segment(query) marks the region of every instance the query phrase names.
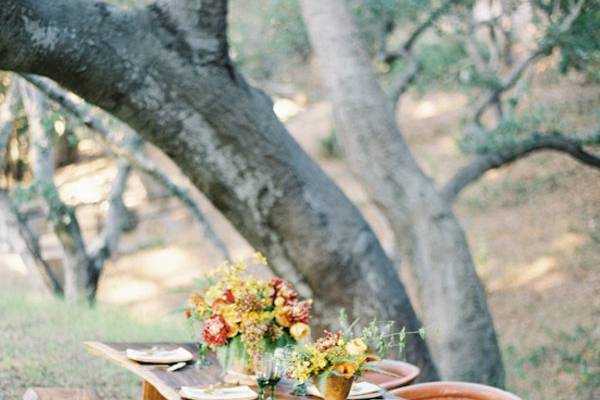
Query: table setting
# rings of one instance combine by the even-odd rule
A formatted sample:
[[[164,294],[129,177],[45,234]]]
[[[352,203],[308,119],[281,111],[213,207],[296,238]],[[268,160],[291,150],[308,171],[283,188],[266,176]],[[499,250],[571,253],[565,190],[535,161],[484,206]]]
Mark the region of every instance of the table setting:
[[[344,311],[340,310],[339,329],[333,332],[325,331],[318,339],[312,340],[310,323],[312,300],[302,298],[291,283],[281,278],[259,279],[247,273],[246,262],[226,263],[209,273],[198,283],[198,289],[191,294],[184,314],[194,332],[194,342],[182,344],[112,343],[87,342],[88,350],[129,369],[144,379],[144,398],[151,399],[230,400],[269,400],[313,397],[329,400],[384,398],[388,390],[408,384],[418,376],[419,369],[411,364],[384,358],[391,353],[401,354],[407,335],[412,334],[424,335],[423,331],[407,332],[404,328],[395,332],[393,322],[373,320],[363,326],[357,321],[349,321]],[[267,262],[260,254],[255,257],[263,266]]]

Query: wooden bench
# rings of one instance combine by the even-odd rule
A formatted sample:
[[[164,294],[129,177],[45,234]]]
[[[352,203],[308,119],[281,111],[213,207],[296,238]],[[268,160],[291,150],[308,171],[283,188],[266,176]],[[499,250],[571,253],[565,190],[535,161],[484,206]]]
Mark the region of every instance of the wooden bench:
[[[86,389],[76,389],[52,388],[34,387],[27,390],[23,396],[23,400],[100,400],[100,398],[94,390]]]

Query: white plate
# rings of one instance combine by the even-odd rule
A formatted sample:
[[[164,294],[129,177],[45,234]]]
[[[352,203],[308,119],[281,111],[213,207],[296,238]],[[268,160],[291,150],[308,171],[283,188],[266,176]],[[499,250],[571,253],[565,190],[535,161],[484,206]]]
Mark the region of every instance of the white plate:
[[[206,388],[190,387],[183,386],[180,390],[179,394],[185,399],[198,400],[252,400],[258,397],[257,393],[252,390],[247,386],[241,386],[222,388],[217,388],[210,390]]]
[[[370,399],[383,397],[383,396],[385,392],[383,389],[379,389],[377,392],[373,392],[360,395],[349,395],[348,400],[355,400]]]
[[[162,364],[169,364],[189,361],[193,359],[193,355],[187,350],[181,347],[173,349],[155,348],[137,350],[139,349],[126,349],[126,356],[130,359],[140,362]]]

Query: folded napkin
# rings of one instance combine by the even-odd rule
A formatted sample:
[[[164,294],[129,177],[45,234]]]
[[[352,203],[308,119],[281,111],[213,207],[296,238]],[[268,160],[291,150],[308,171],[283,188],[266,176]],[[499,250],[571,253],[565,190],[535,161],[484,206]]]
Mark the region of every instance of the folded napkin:
[[[185,399],[198,400],[252,400],[258,397],[257,393],[256,393],[247,386],[223,387],[219,388],[201,387],[188,387],[184,386],[180,390],[179,394]]]
[[[228,370],[223,378],[224,382],[231,384],[242,385],[256,385],[256,381],[257,379],[256,375],[251,375],[232,370]]]
[[[193,359],[193,355],[187,350],[181,347],[173,349],[167,349],[155,347],[156,348],[144,349],[126,349],[126,354],[127,358],[140,362],[153,363],[168,364],[180,362],[186,362]]]
[[[377,385],[367,382],[354,382],[349,393],[348,398],[349,400],[356,399],[365,399],[377,397],[381,396],[383,393],[383,389]],[[309,383],[306,390],[307,394],[317,397],[323,398],[322,394],[319,391],[315,385]]]

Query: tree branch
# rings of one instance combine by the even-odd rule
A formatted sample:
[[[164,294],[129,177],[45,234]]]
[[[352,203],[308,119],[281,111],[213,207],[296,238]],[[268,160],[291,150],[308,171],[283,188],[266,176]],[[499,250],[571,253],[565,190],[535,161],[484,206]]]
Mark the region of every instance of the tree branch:
[[[229,259],[229,253],[225,244],[220,238],[196,202],[190,195],[187,190],[173,182],[168,175],[157,166],[148,158],[138,153],[130,151],[119,146],[118,140],[109,128],[101,121],[93,116],[84,106],[77,104],[69,98],[66,92],[50,81],[36,76],[26,75],[24,77],[37,87],[50,98],[62,106],[69,112],[83,121],[86,126],[90,128],[110,151],[117,156],[126,160],[136,169],[153,178],[187,206],[207,237],[220,252],[225,259]]]
[[[9,234],[9,241],[13,249],[23,261],[29,272],[38,281],[41,289],[59,295],[63,293],[62,287],[58,279],[42,255],[41,249],[37,238],[30,229],[23,215],[20,213],[8,194],[5,190],[0,189],[0,223],[7,227]]]
[[[383,61],[389,64],[401,58],[407,60],[407,67],[403,74],[391,84],[391,98],[395,106],[399,102],[401,95],[405,93],[409,86],[415,79],[418,74],[421,70],[422,66],[412,52],[414,45],[421,35],[425,32],[442,16],[447,12],[454,3],[458,2],[458,0],[445,0],[440,6],[432,11],[426,19],[415,29],[411,33],[402,45],[398,51],[384,54]]]
[[[4,161],[4,156],[8,142],[10,138],[10,135],[13,129],[13,123],[19,102],[18,85],[12,80],[10,86],[6,92],[5,99],[0,108],[0,167]]]
[[[452,5],[459,2],[461,0],[444,0],[442,4],[438,8],[434,9],[426,19],[412,32],[404,43],[402,49],[407,52],[412,50],[412,48],[419,37],[426,31],[442,16],[450,9]]]
[[[426,32],[433,24],[449,10],[452,5],[459,2],[461,0],[444,0],[442,4],[431,12],[425,20],[412,31],[397,51],[388,52],[383,55],[383,61],[389,64],[397,60],[406,56],[406,54],[411,52],[415,44],[422,34]]]
[[[31,274],[39,280],[40,286],[47,289],[56,294],[62,294],[62,287],[46,261],[42,256],[38,240],[29,228],[25,220],[5,190],[0,189],[0,219],[3,219],[2,223],[9,231],[9,239],[14,250],[21,258]],[[5,150],[13,128],[13,123],[17,107],[20,101],[19,86],[16,81],[12,79],[4,101],[0,109],[0,166],[4,164]]]
[[[600,131],[585,137],[576,138],[565,136],[556,131],[550,134],[543,134],[535,132],[526,139],[509,147],[497,151],[493,153],[477,155],[457,170],[455,174],[441,187],[441,194],[448,202],[453,202],[461,191],[470,184],[474,182],[488,171],[506,165],[537,151],[550,150],[565,153],[583,164],[600,169],[600,156],[596,155],[585,150],[584,146],[600,144]]]
[[[574,22],[581,13],[584,4],[586,0],[578,0],[567,16],[566,15],[557,27],[557,31],[548,28],[548,33],[545,37],[541,39],[539,45],[515,66],[501,82],[494,88],[488,91],[481,99],[476,107],[473,119],[479,125],[481,125],[481,118],[487,109],[494,104],[500,102],[500,96],[505,92],[513,87],[517,83],[524,72],[533,64],[542,57],[550,53],[557,43],[559,36],[570,30]]]
[[[123,197],[131,170],[131,164],[125,160],[120,160],[118,163],[117,172],[110,191],[108,199],[108,209],[102,232],[99,238],[90,248],[90,257],[95,266],[97,273],[93,279],[98,280],[102,269],[105,263],[117,250],[120,237],[128,223],[130,215],[123,201]],[[125,148],[133,148],[140,145],[141,141],[136,137],[126,139]]]
[[[391,98],[395,106],[398,102],[403,94],[407,91],[409,87],[414,81],[418,74],[421,70],[422,66],[418,60],[411,53],[407,53],[406,57],[407,63],[406,69],[402,75],[399,79],[392,83],[391,87]]]
[[[32,142],[32,167],[35,178],[35,184],[40,192],[47,206],[49,219],[53,227],[54,231],[64,250],[64,274],[65,278],[64,289],[66,300],[73,302],[80,302],[84,300],[83,295],[88,300],[92,300],[88,277],[91,267],[85,244],[81,232],[80,226],[73,209],[63,202],[54,183],[54,164],[51,132],[43,128],[42,122],[44,106],[40,93],[29,83],[21,81],[20,86],[23,103],[27,116],[28,124]]]

